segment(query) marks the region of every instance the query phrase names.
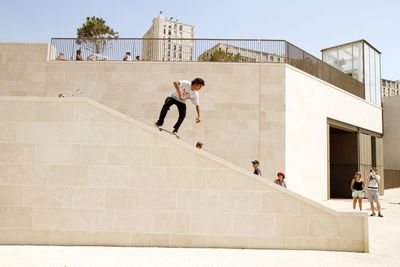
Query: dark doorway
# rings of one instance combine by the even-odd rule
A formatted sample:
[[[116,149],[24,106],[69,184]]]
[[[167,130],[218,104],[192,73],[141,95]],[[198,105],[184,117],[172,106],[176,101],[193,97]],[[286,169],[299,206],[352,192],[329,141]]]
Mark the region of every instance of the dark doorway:
[[[371,158],[372,156],[371,161],[372,167],[376,167],[377,166],[376,149],[376,137],[372,136],[371,137]]]
[[[350,184],[353,176],[358,169],[359,156],[358,155],[358,133],[330,127],[330,158],[330,198],[351,198]]]

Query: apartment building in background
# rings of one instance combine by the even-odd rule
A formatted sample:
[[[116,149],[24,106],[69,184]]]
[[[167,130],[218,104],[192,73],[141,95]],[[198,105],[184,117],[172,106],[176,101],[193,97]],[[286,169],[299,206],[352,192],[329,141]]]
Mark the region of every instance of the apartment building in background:
[[[143,38],[148,39],[143,41],[143,47],[142,56],[143,60],[154,61],[193,61],[194,45],[194,40],[182,40],[185,39],[194,39],[194,26],[179,22],[179,20],[172,17],[168,19],[164,16],[162,10],[158,17],[154,18],[150,27],[144,35]]]
[[[219,43],[214,46],[201,54],[198,58],[198,61],[223,61],[246,62],[274,62],[276,63],[285,62],[285,57],[280,56],[256,50],[238,46],[223,43]],[[215,54],[219,52],[219,55]],[[220,54],[223,53],[223,55]]]
[[[382,93],[382,97],[386,97],[391,96],[400,95],[400,80],[393,81],[384,79],[381,79]]]

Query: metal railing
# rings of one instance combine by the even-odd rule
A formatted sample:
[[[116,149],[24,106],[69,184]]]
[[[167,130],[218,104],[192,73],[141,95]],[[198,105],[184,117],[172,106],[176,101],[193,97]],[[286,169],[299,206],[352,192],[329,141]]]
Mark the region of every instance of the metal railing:
[[[288,42],[286,42],[287,50],[287,63],[303,71],[316,77],[340,88],[352,94],[364,99],[365,95],[364,84],[345,73],[332,66],[313,56],[303,50]]]
[[[251,62],[266,62],[277,61],[277,58],[284,58],[286,52],[285,45],[285,41],[281,40],[238,39],[209,39],[165,38],[126,38],[108,39],[86,40],[80,41],[74,38],[52,38],[51,41],[52,48],[50,58],[52,60],[76,60],[76,53],[79,49],[83,60],[95,60],[122,61],[127,51],[131,55],[130,60],[135,60],[138,55],[140,60],[151,61],[181,61],[185,62],[200,61]]]
[[[133,61],[137,60],[144,61],[162,61],[195,62],[204,61],[223,62],[286,63],[364,99],[364,84],[288,42],[283,40],[247,39],[199,39],[177,38],[128,38],[106,39],[79,40],[75,38],[51,38],[50,60],[77,60],[77,50],[81,51],[79,59],[93,61]]]

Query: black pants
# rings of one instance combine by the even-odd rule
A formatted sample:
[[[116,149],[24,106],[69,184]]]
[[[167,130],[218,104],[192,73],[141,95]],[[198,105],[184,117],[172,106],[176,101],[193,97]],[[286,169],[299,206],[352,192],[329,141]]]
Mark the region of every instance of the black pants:
[[[186,115],[186,104],[178,101],[175,99],[171,97],[167,97],[163,106],[161,110],[159,118],[157,122],[155,123],[159,126],[163,126],[164,120],[168,111],[172,105],[176,105],[178,109],[179,113],[179,117],[176,123],[173,128],[177,131],[182,123]]]

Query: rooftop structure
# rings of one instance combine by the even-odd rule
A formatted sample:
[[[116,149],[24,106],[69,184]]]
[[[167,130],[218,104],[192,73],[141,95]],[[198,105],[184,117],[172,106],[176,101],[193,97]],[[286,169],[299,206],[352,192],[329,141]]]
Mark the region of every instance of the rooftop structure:
[[[328,48],[322,49],[322,57],[323,61],[331,65],[364,84],[365,99],[374,105],[381,106],[381,57],[380,59],[381,52],[378,50],[365,40],[356,41]]]

